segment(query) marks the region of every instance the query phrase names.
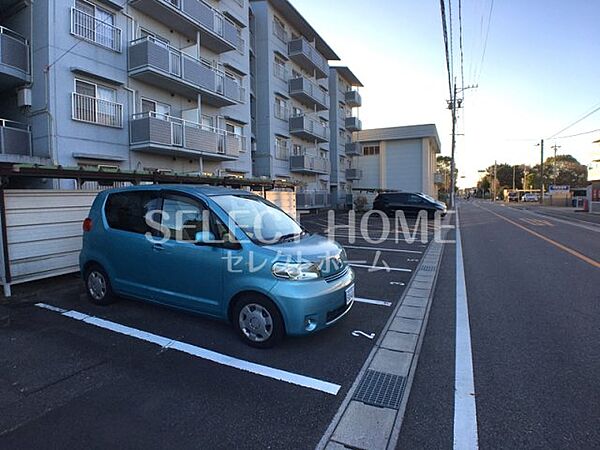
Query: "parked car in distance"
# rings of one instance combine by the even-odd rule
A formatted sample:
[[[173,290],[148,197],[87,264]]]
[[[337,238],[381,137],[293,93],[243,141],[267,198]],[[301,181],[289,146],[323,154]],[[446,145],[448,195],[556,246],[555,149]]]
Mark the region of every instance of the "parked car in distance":
[[[447,208],[446,204],[434,199],[430,196],[422,193],[402,192],[386,192],[378,194],[373,203],[373,209],[382,211],[388,215],[394,215],[396,211],[403,211],[405,215],[412,215],[416,216],[420,211],[426,211],[429,217],[433,217],[437,211],[444,217],[447,212]]]
[[[83,246],[80,255],[80,266],[89,300],[96,304],[105,305],[114,301],[116,296],[130,297],[230,321],[242,340],[254,347],[270,347],[284,336],[310,334],[333,324],[350,311],[354,301],[354,273],[348,264],[345,252],[339,244],[322,236],[309,234],[292,218],[276,206],[259,196],[246,191],[213,187],[152,185],[107,190],[98,194],[83,225]]]
[[[507,197],[507,201],[510,202],[518,202],[519,199],[518,194],[517,192],[508,192]]]
[[[525,202],[539,202],[539,197],[537,194],[531,193],[525,193],[522,198],[522,201]]]

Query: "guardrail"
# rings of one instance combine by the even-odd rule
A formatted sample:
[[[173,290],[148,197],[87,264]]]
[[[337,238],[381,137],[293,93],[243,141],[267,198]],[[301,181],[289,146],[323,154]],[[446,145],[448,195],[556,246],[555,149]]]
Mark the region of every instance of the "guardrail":
[[[105,22],[76,8],[71,8],[71,33],[75,36],[110,49],[117,52],[121,52],[122,47],[121,40],[121,29],[111,24]]]
[[[123,128],[123,105],[119,103],[109,101],[99,98],[85,95],[74,92],[72,94],[72,116],[73,120],[94,124],[118,128]]]

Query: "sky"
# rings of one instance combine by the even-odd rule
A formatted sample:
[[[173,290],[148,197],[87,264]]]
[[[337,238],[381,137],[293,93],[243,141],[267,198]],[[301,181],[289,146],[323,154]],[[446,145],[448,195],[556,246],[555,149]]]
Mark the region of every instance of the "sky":
[[[463,108],[459,111],[456,159],[459,172],[459,187],[474,186],[481,175],[477,172],[494,164],[494,160],[511,164],[538,164],[540,159],[539,141],[545,138],[545,157],[553,155],[552,145],[559,144],[558,154],[571,154],[584,164],[600,157],[600,144],[591,144],[600,138],[600,131],[572,138],[548,139],[573,122],[600,105],[600,0],[494,0],[484,58],[483,54],[491,0],[462,0],[464,72],[464,86],[479,86],[465,90]],[[293,4],[342,59],[331,65],[347,65],[365,85],[361,90],[364,105],[357,111],[365,129],[435,122],[442,144],[442,154],[451,155],[451,117],[446,101],[450,99],[439,0],[291,0]],[[452,0],[453,72],[462,87],[459,42],[458,0]],[[567,136],[600,128],[600,110],[558,136]]]

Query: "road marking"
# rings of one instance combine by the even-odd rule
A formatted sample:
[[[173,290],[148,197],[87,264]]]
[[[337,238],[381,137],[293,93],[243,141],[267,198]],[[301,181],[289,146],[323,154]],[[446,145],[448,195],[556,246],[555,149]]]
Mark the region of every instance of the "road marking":
[[[365,265],[361,264],[349,264],[350,266],[360,268],[366,268],[371,269],[374,271],[384,270],[388,272],[390,271],[411,272],[413,271],[410,269],[400,268],[396,268],[384,266]]]
[[[357,302],[371,304],[384,306],[388,307],[392,305],[392,303],[387,301],[378,300],[370,299],[356,297],[353,299]]]
[[[553,227],[554,225],[548,221],[546,220],[530,218],[520,218],[520,220],[529,223],[530,225],[539,226],[548,226]]]
[[[73,310],[66,310],[43,303],[37,303],[36,306],[91,325],[158,345],[164,348],[173,349],[209,361],[255,374],[333,395],[337,395],[341,386],[336,384],[270,367],[254,363],[223,354],[190,344],[158,335],[86,314]]]
[[[541,213],[536,211],[525,209],[517,208],[520,212],[532,215],[539,217],[544,217],[556,222],[577,227],[591,231],[596,233],[600,232],[600,226],[597,225],[591,222],[587,222],[579,219],[572,219],[568,220],[564,218],[560,218],[547,214]]]
[[[413,238],[407,238],[396,236],[391,231],[389,234],[395,237],[386,238],[381,235],[375,236],[368,233],[364,236],[358,233],[354,234],[346,233],[342,234],[330,233],[324,232],[325,235],[334,237],[336,239],[343,239],[348,240],[355,239],[368,240],[375,241],[375,243],[382,243],[385,241],[390,241],[398,243],[401,242],[407,242],[410,246],[410,244],[415,242],[422,243],[422,239],[421,236],[416,236]],[[429,243],[429,239],[425,237],[424,241]]]
[[[424,253],[420,251],[408,250],[399,249],[385,248],[372,247],[366,246],[362,246],[344,245],[343,247],[345,248],[352,249],[373,250],[385,252],[399,252],[404,253],[421,254]]]
[[[359,337],[362,336],[367,338],[371,340],[373,340],[375,336],[375,333],[372,333],[368,334],[362,331],[358,330],[354,330],[351,334],[355,337]]]
[[[454,422],[454,449],[478,449],[478,442],[477,423],[473,366],[467,295],[463,261],[462,245],[459,224],[458,209],[456,215],[456,328],[455,373]]]
[[[591,265],[596,268],[600,268],[600,262],[599,262],[576,251],[556,241],[526,227],[512,220],[486,208],[479,206],[482,209],[512,224],[537,237],[547,242],[585,262]]]

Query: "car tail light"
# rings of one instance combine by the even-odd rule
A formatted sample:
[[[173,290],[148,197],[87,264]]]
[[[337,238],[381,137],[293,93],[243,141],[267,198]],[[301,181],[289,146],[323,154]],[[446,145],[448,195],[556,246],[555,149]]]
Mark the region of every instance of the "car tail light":
[[[84,232],[88,232],[91,231],[92,227],[92,222],[91,218],[86,218],[83,222],[83,223],[82,227]]]

